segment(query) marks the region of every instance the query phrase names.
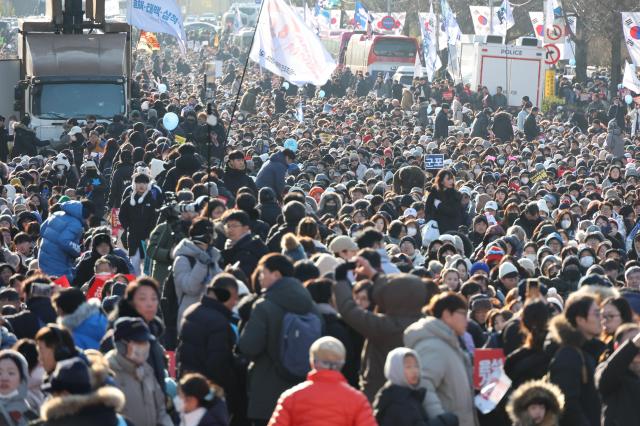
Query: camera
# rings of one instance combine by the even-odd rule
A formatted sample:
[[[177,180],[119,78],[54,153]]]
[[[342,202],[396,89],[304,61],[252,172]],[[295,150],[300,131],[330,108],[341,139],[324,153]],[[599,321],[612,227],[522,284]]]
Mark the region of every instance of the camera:
[[[41,297],[50,298],[52,294],[53,290],[53,285],[48,283],[44,283],[34,282],[32,285],[30,292],[30,297]]]

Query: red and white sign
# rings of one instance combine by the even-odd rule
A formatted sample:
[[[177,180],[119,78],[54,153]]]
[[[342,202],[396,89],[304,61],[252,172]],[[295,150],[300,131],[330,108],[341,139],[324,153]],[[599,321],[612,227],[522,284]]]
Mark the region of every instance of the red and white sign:
[[[480,390],[494,379],[502,374],[505,358],[504,353],[502,349],[476,349],[474,352],[474,368],[473,377],[475,389]]]
[[[560,59],[561,55],[560,50],[557,45],[553,44],[548,44],[544,46],[545,50],[545,63],[549,65],[553,65],[557,63]]]

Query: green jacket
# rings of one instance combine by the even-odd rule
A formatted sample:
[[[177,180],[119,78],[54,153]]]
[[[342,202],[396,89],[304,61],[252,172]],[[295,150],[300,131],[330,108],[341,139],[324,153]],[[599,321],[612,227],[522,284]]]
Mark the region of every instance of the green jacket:
[[[151,233],[147,252],[152,261],[152,266],[151,275],[159,282],[162,288],[168,275],[168,268],[172,265],[173,261],[170,256],[173,249],[186,235],[179,221],[171,225],[166,222],[157,225]]]

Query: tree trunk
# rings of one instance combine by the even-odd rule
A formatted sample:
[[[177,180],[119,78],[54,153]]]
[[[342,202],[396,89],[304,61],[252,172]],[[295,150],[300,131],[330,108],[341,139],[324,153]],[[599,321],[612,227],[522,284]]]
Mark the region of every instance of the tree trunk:
[[[610,38],[611,46],[611,72],[609,89],[611,96],[614,96],[617,91],[617,85],[622,81],[621,69],[622,61],[621,42],[622,38],[616,34],[616,36]],[[612,29],[620,28],[620,13],[611,13]]]
[[[576,78],[578,82],[584,82],[587,77],[586,70],[587,72],[588,58],[588,46],[584,22],[584,19],[577,18],[576,25],[576,37],[574,38],[575,46],[575,64]]]

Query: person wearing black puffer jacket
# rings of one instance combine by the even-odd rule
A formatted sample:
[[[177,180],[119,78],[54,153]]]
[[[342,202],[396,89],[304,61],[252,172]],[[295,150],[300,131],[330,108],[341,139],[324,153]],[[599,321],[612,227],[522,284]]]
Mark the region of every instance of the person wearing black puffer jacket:
[[[451,171],[442,168],[435,177],[435,181],[425,203],[425,221],[435,220],[438,224],[439,231],[441,235],[450,231],[456,231],[463,222],[463,217],[462,196],[455,188],[455,179]]]
[[[37,291],[33,291],[33,283],[40,283],[38,290],[42,288],[42,284],[54,286],[54,285],[48,277],[36,274],[24,281],[22,285],[22,290],[26,298],[26,308],[16,314],[3,316],[4,321],[10,325],[12,331],[18,339],[25,338],[33,339],[43,324],[55,323],[57,316],[52,304],[50,297],[46,297]]]
[[[199,373],[223,388],[231,413],[236,412],[242,399],[242,390],[238,385],[238,373],[236,369],[236,361],[233,349],[237,340],[232,319],[232,310],[237,303],[238,287],[235,276],[224,273],[216,276],[207,287],[207,289],[200,302],[191,305],[185,312],[180,328],[179,342],[176,353],[176,362],[179,378],[190,372]]]
[[[113,343],[114,324],[118,319],[126,317],[138,317],[143,319],[155,339],[150,341],[150,349],[147,363],[152,367],[155,377],[161,388],[165,392],[164,370],[166,369],[165,350],[159,342],[164,333],[165,328],[163,322],[157,315],[160,297],[158,282],[149,277],[145,277],[132,282],[126,287],[124,298],[119,301],[117,307],[111,314],[109,320],[109,328],[100,343],[100,351],[105,354],[114,348]]]
[[[252,191],[254,196],[258,196],[258,191],[254,180],[247,174],[246,163],[243,152],[239,150],[236,150],[229,153],[227,162],[224,171],[223,179],[225,186],[233,195],[235,198],[239,189],[243,187],[247,187]]]
[[[283,208],[284,223],[276,228],[275,224],[271,229],[267,241],[267,246],[270,252],[280,252],[281,240],[286,233],[297,233],[297,225],[306,216],[306,209],[305,205],[298,201],[289,201]]]
[[[108,208],[119,208],[123,193],[126,187],[130,185],[134,167],[132,160],[132,152],[129,150],[121,150],[119,156],[118,164],[114,167],[111,177],[110,191],[108,199]]]
[[[426,391],[425,387],[420,387],[420,375],[421,367],[419,358],[414,350],[403,347],[399,347],[389,352],[385,362],[384,371],[387,381],[377,394],[373,405],[375,418],[380,426],[434,426],[457,425],[457,420],[453,414],[445,413],[430,421],[423,404]]]
[[[178,181],[183,176],[191,176],[200,169],[202,165],[200,160],[196,156],[196,149],[194,145],[190,143],[185,143],[178,148],[178,153],[181,155],[176,159],[174,168],[169,170],[165,178],[162,188],[164,192],[174,192]]]
[[[259,190],[258,198],[259,203],[257,207],[260,212],[260,218],[271,227],[276,224],[278,218],[282,212],[281,208],[277,202],[275,192],[270,188],[266,187]]]

